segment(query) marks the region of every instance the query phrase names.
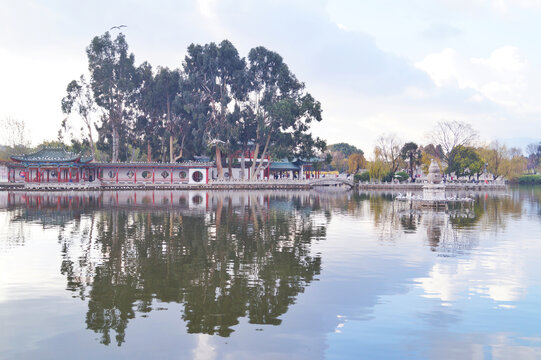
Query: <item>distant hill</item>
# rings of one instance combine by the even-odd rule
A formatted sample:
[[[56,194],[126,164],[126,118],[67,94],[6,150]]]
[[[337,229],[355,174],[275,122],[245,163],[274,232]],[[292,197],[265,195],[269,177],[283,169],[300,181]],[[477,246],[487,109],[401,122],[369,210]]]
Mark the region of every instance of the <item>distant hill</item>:
[[[364,154],[364,152],[360,149],[352,145],[345,143],[338,143],[336,144],[328,145],[327,147],[329,151],[334,152],[341,152],[346,158],[350,156],[352,154],[357,153]]]

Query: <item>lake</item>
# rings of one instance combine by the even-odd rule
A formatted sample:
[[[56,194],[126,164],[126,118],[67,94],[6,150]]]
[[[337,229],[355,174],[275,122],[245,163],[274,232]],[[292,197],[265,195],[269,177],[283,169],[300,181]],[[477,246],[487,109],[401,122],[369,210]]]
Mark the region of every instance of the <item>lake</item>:
[[[146,191],[38,193],[0,192],[0,359],[356,359],[541,359],[541,188],[511,188],[505,192],[475,194],[475,203],[441,211],[416,209],[384,192],[324,191],[230,191]]]

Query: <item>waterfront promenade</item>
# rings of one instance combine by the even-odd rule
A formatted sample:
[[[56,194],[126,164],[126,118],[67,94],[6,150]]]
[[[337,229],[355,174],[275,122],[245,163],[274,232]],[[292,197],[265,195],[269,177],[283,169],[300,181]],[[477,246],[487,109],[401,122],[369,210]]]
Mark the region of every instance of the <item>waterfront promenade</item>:
[[[412,183],[394,183],[390,182],[372,183],[366,182],[364,183],[359,183],[356,185],[359,189],[366,190],[377,190],[416,191],[414,190],[422,191],[424,183],[420,182]],[[447,190],[501,190],[508,188],[504,182],[484,183],[455,183],[449,182],[444,185]]]
[[[355,184],[346,178],[342,177],[335,178],[309,179],[298,180],[294,179],[244,180],[237,179],[229,180],[211,180],[206,184],[157,184],[122,182],[114,184],[99,181],[80,183],[0,183],[0,191],[86,191],[95,190],[99,191],[116,190],[129,190],[133,189],[148,190],[195,190],[199,189],[212,190],[253,190],[280,189],[284,190],[293,189],[307,190],[315,187],[326,186],[350,188],[356,187],[361,190],[381,190],[404,191],[422,191],[423,183],[361,183]],[[446,190],[475,190],[482,191],[503,190],[508,187],[502,181],[493,183],[446,183]]]

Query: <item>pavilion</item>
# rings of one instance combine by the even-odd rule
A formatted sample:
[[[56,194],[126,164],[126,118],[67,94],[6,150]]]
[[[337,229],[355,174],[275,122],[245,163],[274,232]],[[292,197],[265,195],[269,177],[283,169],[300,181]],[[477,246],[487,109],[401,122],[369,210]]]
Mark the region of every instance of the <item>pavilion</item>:
[[[79,154],[68,152],[62,148],[53,148],[45,147],[31,154],[16,155],[12,155],[11,159],[14,163],[8,165],[8,182],[35,182],[39,183],[46,182],[55,182],[59,183],[66,182],[73,182],[86,181],[84,169],[87,164],[92,161],[92,157],[83,157]]]

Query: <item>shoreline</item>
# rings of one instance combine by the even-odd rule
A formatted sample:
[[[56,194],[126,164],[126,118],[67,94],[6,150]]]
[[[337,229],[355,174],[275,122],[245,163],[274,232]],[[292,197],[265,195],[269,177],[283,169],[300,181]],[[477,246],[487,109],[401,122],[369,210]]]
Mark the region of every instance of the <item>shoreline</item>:
[[[110,191],[133,190],[310,190],[316,188],[343,188],[342,184],[338,183],[332,184],[316,184],[305,181],[273,181],[269,182],[265,181],[251,182],[234,181],[232,182],[211,182],[207,184],[139,184],[135,185],[121,184],[109,185],[111,184],[80,184],[76,183],[46,184],[4,183],[0,183],[0,191],[24,191],[28,192],[37,191],[45,192],[64,191]],[[360,183],[355,185],[350,189],[365,190],[382,190],[405,191],[422,191],[424,183],[408,183],[404,184],[382,183]],[[446,190],[462,190],[487,191],[504,190],[509,187],[505,184],[475,184],[467,183],[465,184],[446,184]]]
[[[403,184],[383,183],[360,183],[356,185],[356,189],[363,190],[388,190],[421,191],[423,190],[424,183],[407,183]],[[490,190],[488,191],[497,190],[504,190],[509,187],[505,184],[487,184],[481,183],[477,184],[473,183],[448,183],[444,185],[446,190],[478,190]]]
[[[0,184],[0,191],[37,192],[79,191],[111,191],[134,190],[309,190],[315,188],[310,183],[285,183],[273,182],[267,183],[263,182],[259,183],[245,183],[239,182],[237,183],[221,183],[199,184],[163,185],[147,185],[143,184],[131,185],[107,185],[89,186],[88,184],[80,185],[79,184],[41,185],[28,186],[25,184]]]

